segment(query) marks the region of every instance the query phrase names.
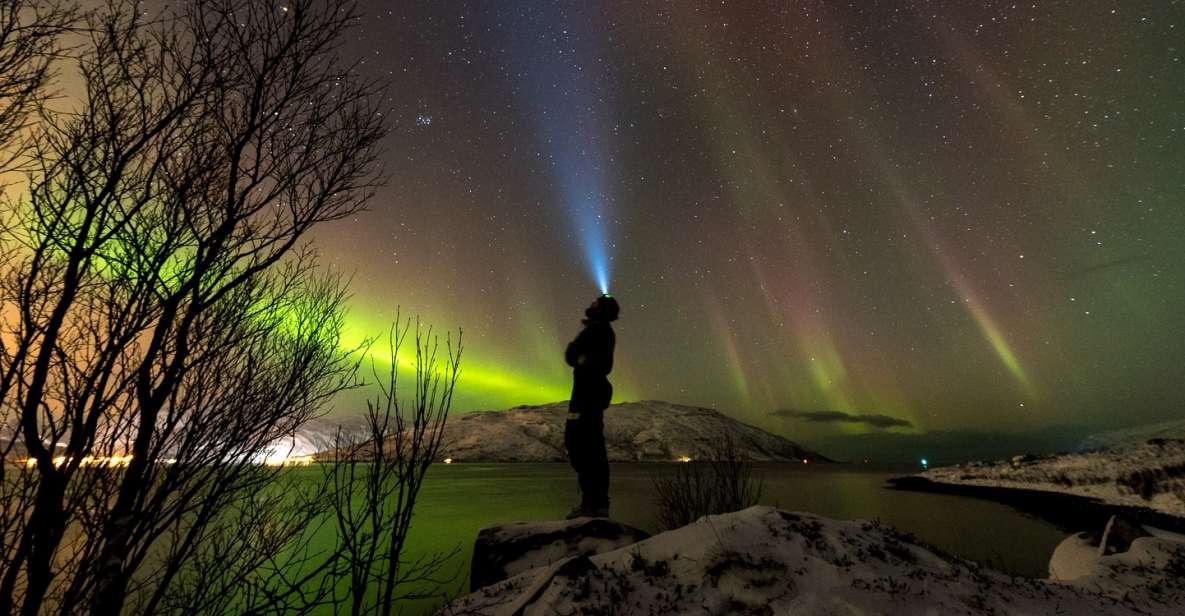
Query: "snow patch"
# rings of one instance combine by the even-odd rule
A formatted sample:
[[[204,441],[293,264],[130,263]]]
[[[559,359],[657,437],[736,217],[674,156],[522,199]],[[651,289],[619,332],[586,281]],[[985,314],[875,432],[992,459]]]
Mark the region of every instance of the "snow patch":
[[[921,473],[921,477],[937,483],[1037,490],[1062,493],[1091,498],[1113,505],[1144,507],[1170,515],[1185,516],[1185,440],[1156,438],[1144,442],[1122,445],[1097,451],[1049,456],[1018,456],[1007,462],[972,463],[934,469]]]

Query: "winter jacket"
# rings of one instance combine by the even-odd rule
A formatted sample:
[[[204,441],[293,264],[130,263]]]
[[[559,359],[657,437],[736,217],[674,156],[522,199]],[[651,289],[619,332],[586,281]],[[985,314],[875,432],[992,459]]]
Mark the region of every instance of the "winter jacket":
[[[577,337],[568,346],[565,353],[565,359],[568,365],[573,367],[574,384],[572,396],[574,402],[581,402],[588,406],[602,409],[608,406],[612,393],[612,389],[607,378],[612,369],[615,344],[615,334],[609,323],[598,321],[589,321]]]

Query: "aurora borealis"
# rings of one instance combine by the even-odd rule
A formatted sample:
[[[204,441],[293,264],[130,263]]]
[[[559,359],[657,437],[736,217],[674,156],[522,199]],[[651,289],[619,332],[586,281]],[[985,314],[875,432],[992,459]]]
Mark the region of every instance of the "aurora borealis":
[[[467,346],[457,410],[495,409],[564,399],[571,382],[561,351],[577,331],[582,310],[597,293],[601,266],[622,306],[614,380],[617,400],[656,399],[718,408],[741,420],[796,438],[880,429],[857,422],[805,422],[795,417],[825,413],[891,417],[913,424],[906,431],[1023,431],[1061,425],[1116,427],[1181,417],[1185,374],[1185,2],[652,2],[370,2],[361,5],[367,16],[343,54],[360,58],[359,71],[392,79],[388,181],[366,214],[319,230],[316,244],[328,263],[353,275],[351,329],[355,336],[382,332],[398,306],[440,328],[464,327]]]

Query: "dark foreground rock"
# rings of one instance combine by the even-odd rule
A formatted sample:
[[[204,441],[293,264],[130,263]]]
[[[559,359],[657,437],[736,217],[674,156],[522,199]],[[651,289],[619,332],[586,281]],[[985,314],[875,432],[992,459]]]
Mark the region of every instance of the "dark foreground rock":
[[[520,522],[484,528],[479,534],[475,543],[472,562],[470,588],[476,590],[532,569],[545,566],[574,557],[585,557],[609,551],[638,542],[649,537],[644,531],[604,518],[579,518],[570,521]]]

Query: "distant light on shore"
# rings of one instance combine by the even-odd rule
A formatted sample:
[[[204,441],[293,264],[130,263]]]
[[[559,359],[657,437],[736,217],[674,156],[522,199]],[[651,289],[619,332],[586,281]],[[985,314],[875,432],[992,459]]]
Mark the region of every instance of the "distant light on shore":
[[[81,468],[120,468],[127,467],[133,459],[133,455],[114,455],[112,456],[85,456],[79,459],[77,466]],[[273,456],[254,461],[251,463],[269,466],[307,466],[316,462],[315,455],[286,456]],[[68,465],[72,458],[67,456],[57,456],[52,459],[54,467],[59,468]],[[22,461],[25,466],[31,469],[36,467],[38,463],[36,458],[26,456]],[[176,458],[158,458],[155,463],[169,465],[178,463]]]
[[[283,467],[290,466],[310,466],[315,460],[313,455],[304,455],[302,456],[292,456],[280,458],[268,458],[263,462],[268,466],[279,466]]]
[[[80,459],[78,463],[78,467],[123,467],[128,466],[133,458],[131,455],[117,455],[115,456],[85,456]],[[68,463],[71,459],[66,456],[58,456],[52,459],[54,466],[59,468]],[[30,468],[37,466],[37,459],[29,457],[25,461],[25,465]]]
[[[443,461],[444,464],[449,464],[453,463],[453,459],[450,457],[448,458],[444,458]]]
[[[692,457],[685,455],[678,457],[679,462],[687,463],[692,461]]]

